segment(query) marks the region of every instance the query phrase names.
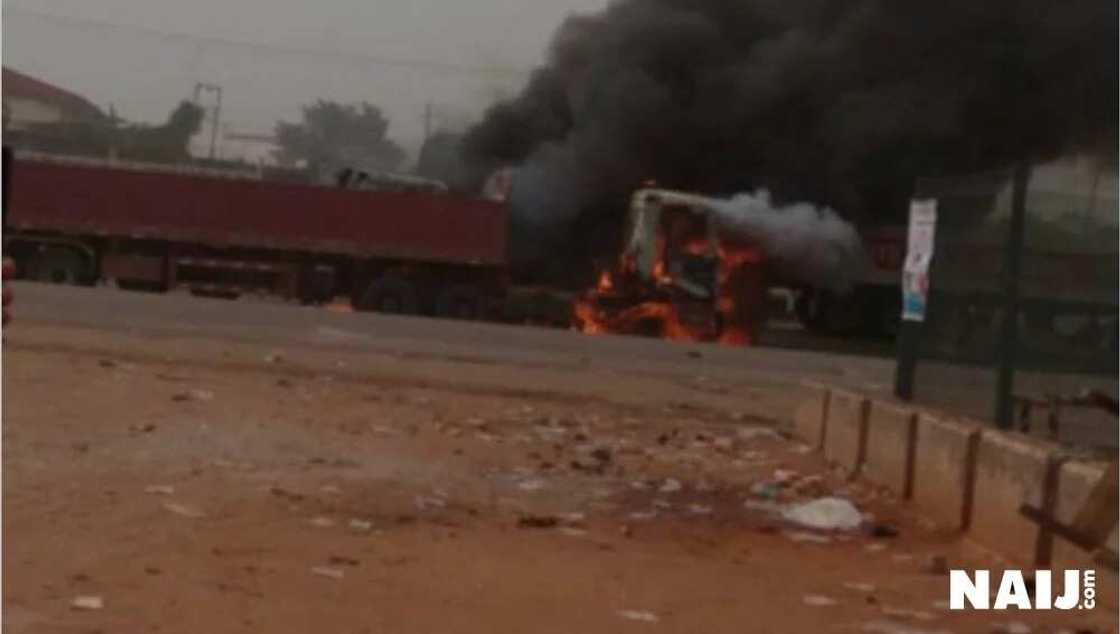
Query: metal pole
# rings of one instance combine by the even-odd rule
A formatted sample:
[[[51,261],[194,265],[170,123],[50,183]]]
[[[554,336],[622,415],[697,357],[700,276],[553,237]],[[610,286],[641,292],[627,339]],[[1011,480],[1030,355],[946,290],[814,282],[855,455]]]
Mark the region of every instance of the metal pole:
[[[922,330],[924,322],[905,319],[901,319],[896,340],[896,365],[894,395],[898,398],[905,401],[911,401],[913,397]],[[914,199],[927,197],[920,180],[915,186]],[[900,283],[905,271],[900,271]],[[902,293],[901,283],[898,291]],[[905,269],[905,257],[903,266]]]
[[[209,155],[209,160],[215,159],[216,139],[220,122],[222,99],[222,87],[215,85],[210,87],[215,91],[217,96],[212,127]]]
[[[1016,167],[1014,175],[1011,214],[1004,256],[1003,277],[1003,311],[998,354],[998,373],[996,393],[995,421],[1001,429],[1010,429],[1013,425],[1014,410],[1013,389],[1018,342],[1020,295],[1019,290],[1024,236],[1027,190],[1031,175],[1030,164],[1024,163]]]
[[[907,401],[912,400],[913,395],[922,322],[907,320],[900,321],[896,345],[896,368],[894,393],[897,398]]]
[[[432,118],[433,114],[431,101],[425,104],[424,119],[424,144],[426,144],[430,138],[431,134]]]

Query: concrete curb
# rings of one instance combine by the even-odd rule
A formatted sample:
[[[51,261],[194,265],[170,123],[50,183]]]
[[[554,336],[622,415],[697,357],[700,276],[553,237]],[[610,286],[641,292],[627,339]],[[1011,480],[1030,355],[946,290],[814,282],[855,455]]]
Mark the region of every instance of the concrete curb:
[[[974,421],[897,403],[873,399],[851,391],[804,384],[808,395],[794,413],[794,433],[822,453],[828,462],[890,489],[923,515],[1015,563],[1045,567],[1053,565],[1098,569],[1098,576],[1115,585],[1116,574],[1093,562],[1090,555],[1025,518],[1019,512],[1020,504],[1030,504],[1066,523],[1072,519],[1105,469],[1100,463],[1070,461],[1059,445],[989,428]],[[1120,538],[1115,528],[1106,547],[1120,550]]]

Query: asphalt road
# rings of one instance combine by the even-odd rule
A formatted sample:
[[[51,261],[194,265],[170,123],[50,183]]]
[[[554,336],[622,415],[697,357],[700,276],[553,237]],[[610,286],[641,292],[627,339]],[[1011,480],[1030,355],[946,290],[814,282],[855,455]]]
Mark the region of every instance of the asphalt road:
[[[778,387],[812,380],[889,398],[895,365],[891,358],[767,347],[733,348],[707,344],[686,344],[634,337],[584,335],[563,330],[347,312],[251,300],[230,301],[199,298],[179,293],[159,295],[127,292],[106,288],[65,287],[15,282],[14,326],[24,323],[97,329],[149,336],[188,336],[289,346],[301,346],[438,359],[578,369],[590,365],[615,375],[646,375],[687,380],[708,376],[727,383]],[[927,362],[919,368],[917,392],[921,403],[983,420],[991,417],[994,372],[981,368]],[[1087,386],[1117,393],[1117,380],[1108,377],[1021,372],[1017,377],[1016,390],[1027,394],[1074,393]],[[1069,411],[1063,424],[1063,440],[1080,445],[1117,446],[1116,422],[1101,414]]]

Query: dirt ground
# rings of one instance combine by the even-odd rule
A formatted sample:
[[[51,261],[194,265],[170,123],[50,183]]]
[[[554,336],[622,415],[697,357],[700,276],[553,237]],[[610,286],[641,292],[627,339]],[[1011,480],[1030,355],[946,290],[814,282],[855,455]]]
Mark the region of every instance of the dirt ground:
[[[629,384],[612,399],[611,376],[586,377],[595,391],[526,368],[390,358],[373,368],[334,350],[289,349],[208,339],[164,341],[125,335],[27,326],[10,330],[3,348],[3,627],[5,633],[136,632],[671,632],[882,632],[886,633],[1115,631],[1115,608],[1071,613],[948,612],[948,577],[930,570],[930,557],[943,555],[952,567],[999,568],[1002,564],[913,515],[883,492],[842,480],[785,431],[791,395],[773,387],[740,396],[749,405],[733,410],[717,396],[681,401]],[[784,505],[839,494],[852,499],[881,531],[813,532],[785,522],[778,513]]]

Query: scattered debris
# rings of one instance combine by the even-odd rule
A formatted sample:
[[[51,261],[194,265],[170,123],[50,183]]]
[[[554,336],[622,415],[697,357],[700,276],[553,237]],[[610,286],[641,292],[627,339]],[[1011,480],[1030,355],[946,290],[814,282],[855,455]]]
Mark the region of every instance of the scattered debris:
[[[864,582],[846,582],[842,584],[844,588],[858,592],[869,594],[875,592],[876,586],[872,584]]]
[[[348,527],[352,530],[360,532],[367,532],[372,530],[372,522],[355,518],[348,521]]]
[[[839,602],[833,598],[821,595],[803,595],[802,602],[806,605],[816,607],[825,607],[837,605]]]
[[[319,516],[309,520],[308,523],[312,526],[319,528],[329,528],[335,526],[336,522],[332,519],[324,516]]]
[[[783,531],[783,535],[792,541],[800,543],[810,543],[827,544],[833,541],[831,537],[824,535],[803,531]]]
[[[425,511],[431,508],[446,508],[446,501],[440,498],[425,496],[416,496],[414,499],[414,503],[417,509],[421,511]]]
[[[71,601],[70,605],[72,609],[81,610],[101,610],[104,606],[103,598],[99,596],[77,596]]]
[[[567,526],[565,526],[558,529],[562,534],[572,537],[583,537],[587,535],[588,531],[584,529]]]
[[[279,487],[270,487],[269,492],[273,495],[295,502],[303,501],[304,497],[302,494],[295,493]]]
[[[559,518],[554,516],[536,515],[523,515],[518,520],[518,528],[552,528],[560,524]]]
[[[284,361],[284,357],[282,353],[278,352],[273,352],[265,355],[264,360],[267,363],[278,363]]]
[[[633,533],[632,528],[628,525],[623,524],[619,528],[619,532],[623,537],[628,538],[632,537]]]
[[[810,528],[821,530],[851,530],[859,527],[863,520],[862,514],[851,502],[842,498],[828,497],[815,500],[788,508],[783,513],[783,517],[789,521]]]
[[[534,480],[529,480],[523,481],[518,484],[518,488],[525,491],[537,491],[545,488],[546,484],[543,480],[536,479]]]
[[[172,401],[180,402],[193,401],[209,401],[213,399],[214,395],[211,391],[199,389],[191,389],[190,391],[177,393],[171,396]]]
[[[773,484],[766,482],[758,482],[751,485],[750,490],[751,495],[764,500],[773,500],[777,499],[780,493],[779,487]]]
[[[871,537],[880,538],[893,538],[899,536],[899,531],[897,527],[883,522],[876,522],[870,526],[869,533]]]
[[[610,463],[612,459],[612,454],[610,449],[606,447],[599,447],[592,450],[589,455],[595,459],[602,463]]]
[[[705,515],[710,514],[714,511],[711,506],[693,503],[688,506],[689,512],[699,515]]]
[[[655,614],[649,611],[631,610],[620,610],[616,613],[621,617],[630,620],[653,623],[659,622],[659,617]]]
[[[565,523],[569,525],[578,525],[583,523],[586,519],[586,514],[581,512],[570,512],[558,515],[559,518]]]
[[[100,359],[98,362],[99,366],[105,368],[112,368],[116,367],[117,363],[115,361],[108,359]]]
[[[204,517],[205,515],[201,510],[185,505],[170,502],[163,504],[163,508],[171,512],[184,517],[195,519]]]
[[[797,478],[798,472],[794,470],[782,469],[774,469],[773,476],[775,483],[782,485],[787,484]]]
[[[133,432],[144,433],[149,433],[155,430],[158,427],[152,423],[146,423],[141,425],[129,425],[129,431]]]
[[[354,558],[336,555],[331,555],[328,560],[332,565],[337,565],[356,566],[360,565],[360,561]]]
[[[166,495],[170,495],[174,494],[175,490],[173,486],[165,485],[149,485],[144,488],[144,492],[148,494]]]
[[[344,571],[340,569],[326,566],[317,566],[311,568],[311,573],[315,575],[336,579],[342,579],[344,576]]]
[[[887,549],[887,545],[880,543],[869,543],[864,546],[864,550],[870,552],[879,552],[883,551]]]
[[[930,557],[928,562],[927,569],[930,573],[938,575],[949,575],[949,566],[947,558],[943,555],[935,555]]]
[[[681,483],[677,480],[673,478],[667,478],[659,489],[660,492],[667,493],[680,491],[682,487]]]
[[[730,437],[717,437],[712,443],[715,448],[722,451],[729,452],[733,451],[735,446],[735,439]]]
[[[342,490],[338,486],[330,484],[319,486],[319,491],[322,493],[332,495],[340,494]]]
[[[757,426],[750,427],[744,427],[737,430],[737,435],[741,440],[748,441],[762,438],[769,439],[779,439],[782,437],[769,427]]]
[[[647,521],[656,518],[657,514],[657,510],[652,510],[650,511],[640,512],[636,512],[630,513],[628,517],[631,519],[641,521]]]

